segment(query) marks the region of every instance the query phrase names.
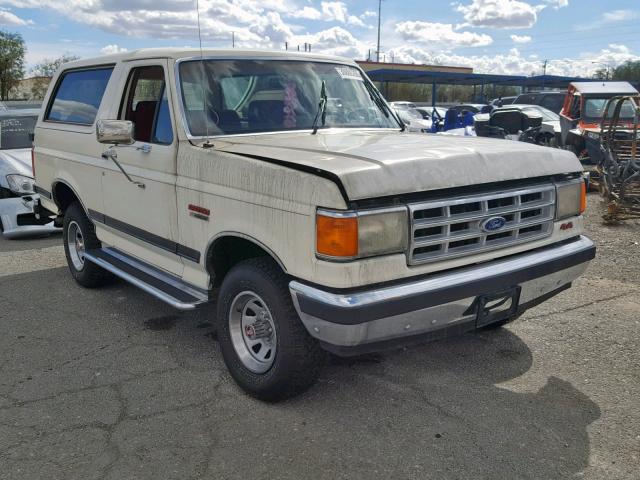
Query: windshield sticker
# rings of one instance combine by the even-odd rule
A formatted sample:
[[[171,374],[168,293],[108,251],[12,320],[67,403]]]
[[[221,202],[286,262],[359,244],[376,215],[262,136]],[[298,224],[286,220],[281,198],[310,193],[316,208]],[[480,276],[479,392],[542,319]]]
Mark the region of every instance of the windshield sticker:
[[[360,81],[364,81],[358,69],[348,66],[338,66],[334,68],[342,79],[355,80]]]

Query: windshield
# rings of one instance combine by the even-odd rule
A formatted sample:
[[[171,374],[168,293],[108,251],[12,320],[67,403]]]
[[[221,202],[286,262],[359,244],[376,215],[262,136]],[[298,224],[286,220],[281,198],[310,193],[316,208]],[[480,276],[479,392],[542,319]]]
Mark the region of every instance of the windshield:
[[[605,106],[608,101],[606,98],[586,98],[584,105],[584,113],[585,121],[590,121],[597,122],[601,121],[604,113]],[[627,120],[633,120],[635,110],[634,105],[630,100],[626,100],[622,106],[620,113],[620,119]],[[608,119],[613,115],[615,108],[617,102],[612,102],[609,107],[607,114]]]
[[[325,122],[317,124],[319,128],[341,127],[356,128],[400,128],[396,120],[384,110],[372,92],[370,84],[365,85],[366,80],[357,68],[346,65],[316,62],[261,60],[196,60],[181,63],[179,68],[182,98],[187,123],[191,134],[195,136],[210,136],[230,134],[312,129],[321,98],[322,83],[325,82],[327,98]]]
[[[18,149],[31,148],[32,144],[32,140],[31,135],[33,134],[37,120],[37,116],[4,116],[0,118],[0,149],[4,150],[11,149]]]
[[[559,115],[545,108],[539,107],[531,107],[522,110],[526,112],[536,113],[542,116],[543,121],[559,121]]]

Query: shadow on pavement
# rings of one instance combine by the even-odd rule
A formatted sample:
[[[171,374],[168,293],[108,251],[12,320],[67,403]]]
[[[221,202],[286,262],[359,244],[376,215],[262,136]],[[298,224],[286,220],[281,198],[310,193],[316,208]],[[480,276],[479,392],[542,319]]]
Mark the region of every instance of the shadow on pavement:
[[[517,479],[572,479],[588,465],[590,447],[587,427],[600,416],[599,406],[568,382],[554,376],[541,377],[533,362],[549,371],[544,358],[534,358],[527,344],[508,329],[477,333],[377,355],[329,362],[316,387],[299,397],[276,405],[259,402],[242,393],[227,375],[214,335],[214,309],[179,314],[135,288],[121,282],[100,290],[83,290],[72,282],[65,268],[7,277],[0,292],[6,306],[0,318],[12,336],[5,338],[3,360],[8,363],[0,378],[7,394],[15,395],[28,389],[31,397],[56,398],[56,391],[70,398],[113,376],[111,391],[120,390],[122,409],[118,422],[108,427],[121,452],[110,465],[125,478],[132,470],[149,473],[136,478],[252,478]],[[25,305],[23,293],[37,284],[47,286],[47,295],[36,295]],[[19,404],[5,407],[6,416],[26,415]],[[56,418],[56,410],[43,404],[38,411],[47,418]],[[100,411],[109,405],[96,392],[95,407]],[[58,428],[43,420],[38,435]],[[138,457],[138,449],[144,448],[148,457]],[[73,463],[93,470],[98,465]],[[15,468],[25,466],[16,456]],[[135,368],[135,375],[119,372]],[[63,394],[60,383],[69,383]]]

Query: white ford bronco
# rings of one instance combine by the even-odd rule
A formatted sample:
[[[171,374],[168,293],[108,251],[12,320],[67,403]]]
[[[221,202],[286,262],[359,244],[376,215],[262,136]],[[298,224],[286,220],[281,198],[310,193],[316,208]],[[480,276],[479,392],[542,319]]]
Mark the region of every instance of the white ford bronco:
[[[63,229],[66,255],[73,278],[84,287],[98,287],[115,274],[178,309],[192,309],[212,301],[217,302],[217,331],[224,359],[236,383],[256,397],[272,401],[300,393],[317,379],[326,351],[349,355],[506,322],[566,288],[584,271],[596,252],[593,243],[582,234],[585,190],[577,157],[566,151],[500,140],[407,133],[379,92],[354,62],[341,58],[285,52],[151,49],[64,64],[53,80],[36,126],[34,146],[34,172],[40,200],[38,214],[54,216]]]

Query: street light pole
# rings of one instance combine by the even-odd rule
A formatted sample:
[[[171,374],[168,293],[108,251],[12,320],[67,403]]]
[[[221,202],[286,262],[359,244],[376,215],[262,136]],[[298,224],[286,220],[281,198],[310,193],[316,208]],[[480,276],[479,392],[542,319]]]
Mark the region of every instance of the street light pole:
[[[381,24],[381,6],[382,0],[379,0],[378,19],[377,43],[376,56],[376,61],[380,63],[380,46]]]

